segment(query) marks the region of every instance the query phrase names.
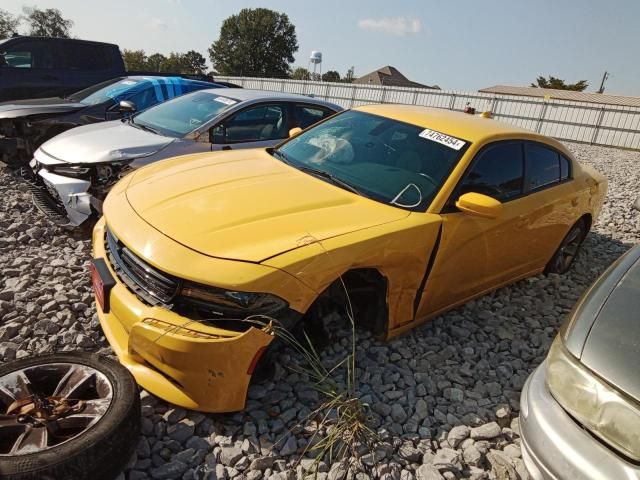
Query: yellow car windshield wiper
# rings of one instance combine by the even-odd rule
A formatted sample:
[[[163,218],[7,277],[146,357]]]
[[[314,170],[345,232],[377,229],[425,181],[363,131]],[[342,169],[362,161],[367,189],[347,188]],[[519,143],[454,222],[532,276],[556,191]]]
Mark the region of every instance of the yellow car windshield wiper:
[[[288,157],[285,153],[277,149],[272,149],[270,153],[278,158],[285,163],[291,166],[294,166]]]
[[[275,149],[272,150],[272,154],[279,158],[283,162],[295,168],[325,180],[327,180],[335,185],[339,186],[361,196],[370,198],[359,190],[359,189],[347,182],[323,170],[297,164],[291,161],[285,153],[279,150]]]
[[[336,185],[344,188],[348,190],[361,196],[367,197],[367,195],[363,194],[359,189],[347,182],[323,170],[317,169],[310,167],[306,166],[296,165],[295,168],[325,180],[327,180]]]

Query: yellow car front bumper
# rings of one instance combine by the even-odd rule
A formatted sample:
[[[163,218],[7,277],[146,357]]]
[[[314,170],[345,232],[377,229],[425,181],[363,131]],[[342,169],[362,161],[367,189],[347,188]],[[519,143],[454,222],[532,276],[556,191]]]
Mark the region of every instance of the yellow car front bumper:
[[[122,283],[109,261],[103,241],[95,241],[104,238],[105,223],[103,218],[94,229],[94,258],[103,258],[116,282],[109,294],[109,312],[105,313],[96,301],[99,320],[106,337],[121,363],[129,369],[142,387],[169,402],[186,408],[208,412],[229,412],[243,409],[253,367],[274,338],[273,333],[268,325],[263,328],[251,327],[243,332],[230,331],[204,325],[190,320],[164,308],[146,305]]]

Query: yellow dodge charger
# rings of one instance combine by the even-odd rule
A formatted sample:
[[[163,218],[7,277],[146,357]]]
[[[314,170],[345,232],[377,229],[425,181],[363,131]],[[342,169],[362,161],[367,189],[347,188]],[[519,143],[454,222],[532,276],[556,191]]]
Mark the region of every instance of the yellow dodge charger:
[[[569,268],[600,209],[608,186],[604,177],[577,162],[560,142],[486,118],[415,106],[379,105],[361,107],[338,114],[272,148],[197,154],[170,159],[138,170],[119,181],[104,203],[104,216],[93,230],[94,258],[91,269],[101,325],[116,354],[144,388],[170,402],[196,410],[219,412],[242,410],[251,376],[274,337],[273,331],[245,319],[259,314],[275,319],[289,329],[301,324],[322,328],[323,310],[345,303],[344,285],[355,308],[356,323],[383,338],[391,338],[453,307],[506,284],[544,271],[562,273]]]

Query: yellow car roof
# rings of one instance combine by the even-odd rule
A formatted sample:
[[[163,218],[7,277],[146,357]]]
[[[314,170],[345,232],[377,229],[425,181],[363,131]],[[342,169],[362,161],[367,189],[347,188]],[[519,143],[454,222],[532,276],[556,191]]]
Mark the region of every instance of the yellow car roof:
[[[478,115],[474,115],[438,108],[407,105],[386,104],[382,105],[367,105],[354,108],[356,110],[386,117],[418,126],[438,131],[467,141],[474,142],[496,136],[503,136],[510,134],[528,137],[534,136],[547,141],[546,138],[531,131],[520,128],[488,118],[483,118]]]

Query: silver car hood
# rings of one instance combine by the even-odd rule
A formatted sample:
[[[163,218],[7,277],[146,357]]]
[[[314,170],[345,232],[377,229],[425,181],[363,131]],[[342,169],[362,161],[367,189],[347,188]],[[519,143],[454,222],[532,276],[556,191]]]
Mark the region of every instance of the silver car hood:
[[[150,156],[164,148],[176,139],[159,135],[137,128],[119,120],[114,121],[98,123],[77,127],[67,131],[45,142],[40,148],[44,153],[58,160],[70,163],[80,163],[85,164],[109,162]]]
[[[614,279],[620,274],[619,280],[613,287],[604,303],[601,307],[587,337],[580,361],[603,378],[640,403],[640,356],[640,245],[625,255],[624,260],[634,260],[633,264],[624,272],[627,262],[621,262],[620,267],[613,275]]]
[[[638,374],[640,342],[640,255],[640,244],[615,261],[609,268],[584,294],[561,329],[565,347],[586,366],[606,381],[640,403],[640,383]]]

